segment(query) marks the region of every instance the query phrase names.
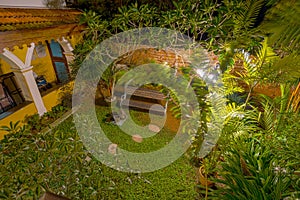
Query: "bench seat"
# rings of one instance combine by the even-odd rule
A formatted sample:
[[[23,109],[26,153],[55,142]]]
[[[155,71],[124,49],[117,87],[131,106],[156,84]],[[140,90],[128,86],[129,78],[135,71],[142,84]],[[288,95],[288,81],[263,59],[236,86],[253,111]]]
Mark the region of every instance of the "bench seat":
[[[135,87],[132,87],[128,86],[126,90],[126,94],[129,95],[135,96],[152,99],[159,100],[165,100],[166,98],[166,96],[162,93],[160,91],[144,88],[139,88],[135,90]],[[116,87],[114,91],[114,94],[117,96],[123,95],[124,93],[124,88],[118,87]]]
[[[138,88],[130,86],[126,86],[126,99],[122,99],[125,92],[125,91],[124,87],[116,87],[114,90],[114,96],[116,96],[118,100],[120,106],[123,107],[127,106],[127,107],[139,109],[144,110],[150,110],[151,106],[151,111],[156,114],[160,115],[164,115],[166,111],[166,95],[159,91],[146,88]],[[152,107],[154,104],[159,104],[163,106],[161,107]]]
[[[150,102],[143,101],[130,99],[131,100],[127,99],[122,102],[122,106],[126,106],[135,108],[145,110],[150,110],[151,106],[155,105],[154,103]],[[152,107],[151,111],[155,113],[155,114],[164,115],[165,113],[165,108],[163,107]]]

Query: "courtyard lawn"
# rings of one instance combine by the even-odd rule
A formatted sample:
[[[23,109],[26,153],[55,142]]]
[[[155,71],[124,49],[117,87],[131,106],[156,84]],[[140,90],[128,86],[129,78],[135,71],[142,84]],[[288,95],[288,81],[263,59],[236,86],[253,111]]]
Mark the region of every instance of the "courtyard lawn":
[[[25,131],[11,135],[1,141],[0,163],[2,167],[0,171],[1,176],[0,181],[0,199],[37,199],[45,190],[74,199],[194,199],[198,196],[195,189],[196,183],[195,170],[189,162],[185,155],[167,167],[150,173],[126,173],[115,170],[104,165],[93,157],[85,148],[80,140],[71,116],[55,128],[52,132],[45,134],[41,133],[37,134],[33,134]],[[105,116],[110,113],[109,107],[96,107],[97,115],[101,126],[111,141],[123,148],[131,151],[142,152],[148,152],[162,147],[173,138],[175,133],[167,128],[163,128],[158,134],[139,143],[134,142],[131,137],[125,134],[115,125],[105,122]],[[131,115],[136,123],[144,124],[148,123],[148,114],[132,110]]]

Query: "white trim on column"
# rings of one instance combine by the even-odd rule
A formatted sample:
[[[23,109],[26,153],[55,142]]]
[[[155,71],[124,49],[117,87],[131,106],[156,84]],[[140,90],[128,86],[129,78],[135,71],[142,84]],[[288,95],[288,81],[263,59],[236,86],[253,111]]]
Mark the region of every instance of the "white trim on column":
[[[72,70],[73,69],[69,67],[69,64],[73,61],[75,57],[74,58],[74,53],[72,51],[74,50],[71,44],[68,39],[67,39],[63,37],[61,38],[63,39],[57,39],[57,41],[61,46],[64,52],[63,53],[67,61],[68,66],[67,66],[70,73]]]
[[[57,39],[58,43],[61,45],[65,52],[72,52],[74,49],[69,41],[70,40],[68,40],[64,37],[63,36],[61,40],[59,39]]]
[[[23,75],[25,79],[25,81],[30,92],[32,96],[34,103],[39,115],[42,116],[46,111],[47,113],[46,107],[45,109],[44,103],[42,99],[41,95],[39,91],[35,80],[32,71],[33,66],[30,66],[25,69],[21,70],[21,72]]]
[[[19,69],[23,69],[24,67],[24,63],[15,55],[10,51],[5,48],[3,49],[4,53],[2,54],[15,64],[18,68]]]
[[[67,60],[68,65],[71,61],[75,60],[74,59],[74,55],[72,51],[74,50],[71,44],[66,38],[62,37],[61,41],[60,39],[57,39],[57,41],[61,46],[62,47],[64,52],[63,53],[65,56]]]
[[[24,67],[26,68],[30,66],[31,66],[32,56],[33,58],[33,52],[35,48],[35,44],[33,43],[29,44],[32,46],[28,47],[25,60]]]
[[[18,57],[8,50],[6,49],[4,49],[4,53],[0,55],[11,67],[11,68],[15,75],[16,80],[22,92],[23,96],[26,101],[31,101],[33,100],[28,87],[27,88],[27,84],[23,84],[25,83],[25,81],[24,77],[20,71],[24,68],[24,64]]]
[[[43,115],[47,110],[46,109],[40,93],[33,75],[31,63],[32,58],[35,46],[34,43],[31,43],[31,47],[28,47],[26,54],[25,62],[24,64],[20,58],[19,58],[12,52],[7,49],[4,49],[4,51],[3,56],[11,62],[13,63],[12,69],[16,75],[17,78],[25,99],[28,100],[33,100],[34,103],[39,115]]]

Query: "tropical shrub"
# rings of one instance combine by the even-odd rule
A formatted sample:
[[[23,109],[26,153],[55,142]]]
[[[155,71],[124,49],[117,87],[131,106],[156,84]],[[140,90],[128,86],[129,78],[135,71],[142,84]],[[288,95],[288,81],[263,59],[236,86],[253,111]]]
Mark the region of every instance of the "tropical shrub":
[[[240,0],[236,1],[224,1],[220,3],[219,1],[199,1],[194,0],[190,1],[173,1],[171,5],[169,1],[157,3],[161,6],[156,7],[156,3],[150,2],[130,3],[125,6],[119,7],[117,12],[109,19],[93,11],[88,11],[83,14],[80,22],[87,25],[84,37],[84,42],[75,49],[76,55],[76,65],[80,64],[89,51],[97,44],[113,34],[135,28],[148,27],[161,27],[176,30],[189,36],[196,40],[200,41],[205,48],[223,54],[221,61],[221,66],[225,68],[229,61],[235,48],[248,48],[257,45],[260,40],[257,35],[254,29],[257,25],[257,21],[263,9],[264,0],[255,1],[251,0],[244,1]],[[167,5],[169,9],[165,9],[163,5]],[[76,74],[76,70],[73,72]]]
[[[224,157],[224,162],[221,164],[221,168],[218,172],[220,179],[214,180],[218,183],[223,184],[212,192],[217,199],[278,199],[282,199],[289,196],[289,190],[292,185],[291,177],[291,173],[288,169],[284,170],[275,168],[277,167],[273,164],[277,161],[270,148],[259,139],[250,138],[245,141],[240,139],[235,142],[232,142],[231,148],[227,150]]]
[[[248,135],[244,135],[239,137],[231,138],[230,145],[223,146],[222,154],[224,160],[221,164],[221,168],[217,169],[218,179],[212,179],[218,187],[211,191],[211,197],[226,199],[284,199],[282,198],[293,199],[300,197],[299,189],[299,173],[300,165],[299,160],[300,150],[299,136],[300,138],[299,124],[293,122],[299,119],[300,116],[292,113],[286,114],[285,118],[279,126],[276,122],[279,122],[273,115],[266,112],[274,112],[266,106],[263,116],[260,120],[260,131],[253,132]]]
[[[260,99],[260,107],[253,107],[252,110],[246,110],[230,109],[235,111],[224,125],[223,134],[218,143],[221,152],[222,162],[219,162],[221,167],[216,169],[217,178],[212,178],[218,188],[211,189],[210,197],[220,199],[284,199],[282,198],[292,199],[299,198],[299,158],[300,148],[299,139],[300,135],[299,126],[295,121],[299,121],[299,115],[290,109],[287,102],[290,91],[282,88],[282,96],[274,99],[264,96]],[[238,119],[232,116],[238,116],[241,115]]]

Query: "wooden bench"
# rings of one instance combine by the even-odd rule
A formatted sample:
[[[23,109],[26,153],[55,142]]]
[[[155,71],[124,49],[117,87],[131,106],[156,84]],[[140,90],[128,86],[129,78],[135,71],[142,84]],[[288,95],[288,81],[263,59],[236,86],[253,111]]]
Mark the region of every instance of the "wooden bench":
[[[167,105],[166,96],[167,95],[165,95],[159,91],[151,89],[145,88],[138,88],[130,86],[125,86],[123,87],[116,87],[114,90],[114,94],[117,98],[119,102],[120,107],[124,107],[127,106],[127,107],[139,109],[144,110],[150,110],[156,114],[163,115],[165,114]],[[157,106],[153,107],[152,106],[156,104],[158,104],[162,105],[161,107]]]

